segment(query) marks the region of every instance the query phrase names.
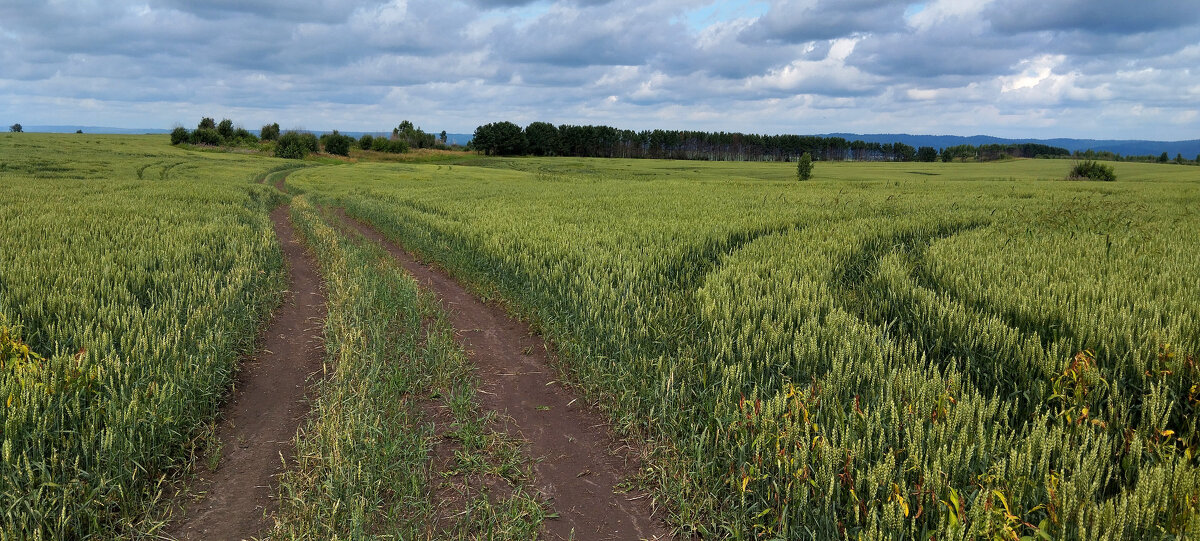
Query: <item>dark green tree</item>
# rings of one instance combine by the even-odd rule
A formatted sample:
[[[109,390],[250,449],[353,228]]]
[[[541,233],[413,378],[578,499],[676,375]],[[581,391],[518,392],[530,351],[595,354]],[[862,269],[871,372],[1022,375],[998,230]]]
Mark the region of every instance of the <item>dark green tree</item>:
[[[922,162],[935,162],[938,158],[938,152],[935,148],[928,146],[922,146],[917,151],[916,160]]]
[[[189,141],[190,135],[189,131],[180,125],[172,130],[171,135],[171,145],[177,145]]]
[[[807,151],[798,160],[797,170],[798,180],[805,181],[811,178],[814,167],[812,157]]]
[[[280,127],[278,123],[271,123],[263,126],[260,131],[260,138],[265,141],[272,141],[278,139],[280,132]]]
[[[528,151],[534,155],[539,156],[545,156],[554,155],[558,147],[558,129],[552,124],[545,122],[534,122],[525,127],[525,134],[528,144]]]
[[[1159,157],[1157,161],[1159,162],[1157,163],[1168,163],[1169,159],[1168,153],[1164,151]]]
[[[198,126],[198,129],[216,129],[216,124],[213,118],[209,117],[203,117],[201,121]]]
[[[1185,161],[1181,154],[1182,153],[1177,153],[1177,155],[1175,158],[1175,162],[1178,164],[1182,165]]]
[[[216,128],[219,135],[224,139],[228,140],[233,138],[235,134],[235,128],[232,120],[226,118],[219,123]]]
[[[23,126],[19,123],[14,123],[10,128],[10,132],[17,133],[23,132]]]
[[[374,137],[369,134],[363,134],[358,141],[359,149],[366,150],[371,150],[373,145]]]
[[[447,143],[448,136],[447,132],[444,130],[440,132],[439,137],[440,143],[444,145]]]
[[[340,134],[337,130],[333,130],[331,133],[322,135],[320,139],[326,153],[337,155],[348,156],[350,148],[354,141],[354,138]]]
[[[294,131],[288,131],[280,136],[276,144],[274,155],[277,157],[291,159],[302,159],[311,152],[317,152],[317,139],[312,133],[302,133]]]

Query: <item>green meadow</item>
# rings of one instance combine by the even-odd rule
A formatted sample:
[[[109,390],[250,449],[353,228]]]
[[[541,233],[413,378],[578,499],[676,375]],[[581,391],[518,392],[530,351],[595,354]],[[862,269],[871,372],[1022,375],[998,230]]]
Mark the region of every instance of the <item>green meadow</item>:
[[[443,329],[436,347],[422,346],[420,317],[441,321],[402,274],[374,267],[382,256],[349,240],[324,209],[339,207],[531,321],[557,346],[564,374],[649,456],[639,477],[678,532],[709,538],[1014,539],[1136,539],[1200,537],[1200,365],[1200,167],[1115,162],[1116,182],[1065,181],[1069,160],[1017,160],[983,163],[816,163],[813,179],[799,183],[793,163],[455,156],[402,163],[320,159],[288,174],[288,197],[257,181],[298,163],[263,156],[172,148],[165,136],[0,134],[0,423],[3,429],[0,524],[14,539],[135,536],[154,528],[169,486],[193,467],[239,358],[278,299],[283,265],[267,212],[290,197],[295,220],[319,259],[331,290],[327,382],[297,443],[306,458],[284,478],[278,538],[324,537],[351,530],[366,538],[391,528],[421,536],[430,448],[421,409],[405,397],[437,394],[472,431],[464,455],[478,472],[503,471],[515,497],[473,504],[486,528],[461,523],[450,530],[466,537],[528,538],[546,511],[529,496],[522,460],[485,448],[468,368]],[[381,363],[398,355],[416,363],[390,379]]]

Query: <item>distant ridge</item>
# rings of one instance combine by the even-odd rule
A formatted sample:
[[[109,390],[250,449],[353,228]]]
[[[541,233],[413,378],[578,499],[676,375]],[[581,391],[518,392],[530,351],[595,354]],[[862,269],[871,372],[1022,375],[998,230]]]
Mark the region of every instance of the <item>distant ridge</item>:
[[[1049,139],[1011,139],[983,135],[967,136],[895,134],[872,134],[830,133],[818,135],[829,137],[841,137],[848,140],[861,140],[865,142],[891,143],[900,142],[916,147],[929,146],[940,149],[945,147],[966,144],[977,146],[984,144],[1036,143],[1065,148],[1073,152],[1090,150],[1115,152],[1124,156],[1135,155],[1158,155],[1165,151],[1173,159],[1177,153],[1188,159],[1194,159],[1200,152],[1200,139],[1175,142],[1139,140],[1106,140],[1059,138]]]
[[[1121,140],[1108,140],[1061,138],[1043,139],[1026,138],[1016,139],[983,135],[965,136],[938,135],[887,134],[827,133],[815,135],[826,137],[841,137],[850,141],[857,140],[872,143],[886,143],[901,142],[915,147],[928,146],[940,149],[945,147],[966,144],[977,146],[984,144],[1036,143],[1065,148],[1073,152],[1090,150],[1115,152],[1124,156],[1137,155],[1158,155],[1166,151],[1171,159],[1178,153],[1189,159],[1194,159],[1200,152],[1200,139],[1179,141]],[[153,128],[121,128],[96,126],[40,125],[24,126],[25,132],[58,133],[73,133],[78,130],[93,134],[161,134],[170,133],[171,129]],[[472,134],[447,133],[448,144],[466,145],[473,138]],[[347,135],[358,137],[365,133],[384,136],[387,132],[342,131]],[[326,132],[319,130],[311,130],[318,134]]]
[[[23,131],[27,132],[48,133],[74,133],[81,130],[85,133],[98,134],[161,134],[170,133],[171,129],[139,128],[121,128],[94,126],[38,125],[23,126]]]

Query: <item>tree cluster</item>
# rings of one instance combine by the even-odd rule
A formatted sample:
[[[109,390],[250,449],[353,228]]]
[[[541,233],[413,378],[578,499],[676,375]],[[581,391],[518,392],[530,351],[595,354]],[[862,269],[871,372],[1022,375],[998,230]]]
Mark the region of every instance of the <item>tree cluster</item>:
[[[220,146],[237,146],[257,143],[260,139],[240,126],[235,126],[231,119],[223,119],[219,124],[210,117],[204,117],[195,130],[188,130],[180,125],[171,132],[171,145],[186,143],[197,145]]]
[[[404,119],[392,132],[392,139],[404,141],[409,148],[414,148],[418,149],[427,148],[436,148],[439,146],[438,137],[434,134],[425,132],[419,127],[414,126],[412,122]]]
[[[737,161],[792,161],[807,153],[816,161],[858,160],[863,161],[936,161],[938,151],[927,146],[920,150],[904,143],[877,143],[833,137],[790,135],[763,135],[738,133],[667,130],[631,131],[605,126],[554,125],[546,122],[534,122],[523,128],[511,122],[503,121],[479,126],[475,131],[472,146],[475,150],[491,155],[518,155],[679,159]],[[1029,155],[1031,149],[1019,148],[1009,154]]]
[[[381,136],[376,137],[369,134],[363,134],[357,142],[360,149],[365,150],[370,150],[378,152],[393,153],[399,154],[409,151],[409,146],[407,141],[399,138],[391,139]]]
[[[968,144],[950,146],[942,149],[938,156],[942,162],[962,161],[991,161],[1014,158],[1049,158],[1068,157],[1071,153],[1068,149],[1036,143],[1014,143],[1012,144],[987,144],[976,146]]]

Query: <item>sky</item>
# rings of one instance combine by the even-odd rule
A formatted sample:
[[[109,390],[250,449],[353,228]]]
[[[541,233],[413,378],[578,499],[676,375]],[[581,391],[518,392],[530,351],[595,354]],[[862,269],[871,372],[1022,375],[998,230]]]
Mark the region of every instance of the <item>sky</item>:
[[[604,124],[629,129],[689,129],[771,133],[894,133],[1173,140],[1200,139],[1200,0],[933,0],[925,2],[861,0],[293,0],[0,0],[0,123],[158,128],[196,124],[202,116],[230,119],[253,130],[266,123],[313,130],[388,131],[405,118],[431,132],[470,133],[480,124],[496,121]]]

